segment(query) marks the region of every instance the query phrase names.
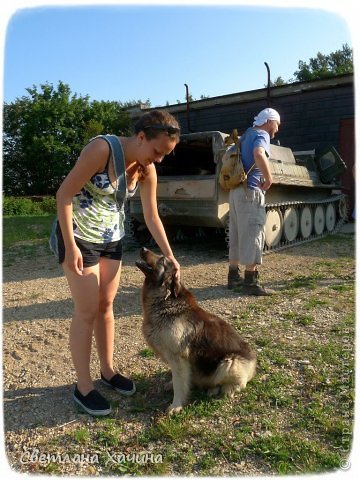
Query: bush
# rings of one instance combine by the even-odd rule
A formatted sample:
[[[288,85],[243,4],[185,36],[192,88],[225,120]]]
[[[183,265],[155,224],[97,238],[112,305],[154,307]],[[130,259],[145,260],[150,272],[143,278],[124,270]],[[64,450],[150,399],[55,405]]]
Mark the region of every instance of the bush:
[[[56,205],[56,198],[54,197],[44,197],[42,201],[39,204],[41,208],[41,209],[44,213],[55,214],[57,210]]]
[[[46,197],[39,201],[34,201],[30,198],[18,197],[9,196],[9,197],[3,196],[3,216],[19,216],[42,215],[56,213],[56,199],[53,197]]]

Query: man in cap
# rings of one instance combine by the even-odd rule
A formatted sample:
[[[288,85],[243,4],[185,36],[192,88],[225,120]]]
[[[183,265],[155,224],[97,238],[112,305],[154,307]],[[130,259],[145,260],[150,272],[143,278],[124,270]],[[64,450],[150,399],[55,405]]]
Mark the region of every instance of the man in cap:
[[[257,265],[262,264],[262,255],[264,244],[264,231],[266,215],[265,210],[265,193],[271,187],[272,181],[268,160],[270,153],[270,141],[277,134],[280,124],[280,114],[272,108],[265,108],[254,118],[253,127],[248,128],[241,138],[241,151],[244,168],[247,173],[253,167],[247,178],[247,185],[243,184],[230,191],[229,198],[230,219],[229,224],[229,259],[228,288],[232,289],[241,286],[244,294],[262,296],[271,294],[260,285]],[[240,265],[245,265],[244,280],[240,275]]]

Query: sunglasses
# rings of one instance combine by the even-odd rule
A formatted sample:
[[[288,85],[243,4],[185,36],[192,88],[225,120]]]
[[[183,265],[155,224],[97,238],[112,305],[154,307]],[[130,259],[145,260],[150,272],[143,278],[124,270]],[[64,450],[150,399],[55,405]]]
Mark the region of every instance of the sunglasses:
[[[170,135],[178,134],[180,132],[180,128],[165,124],[164,125],[158,124],[154,125],[148,125],[143,127],[143,130],[148,129],[154,129],[163,131]]]

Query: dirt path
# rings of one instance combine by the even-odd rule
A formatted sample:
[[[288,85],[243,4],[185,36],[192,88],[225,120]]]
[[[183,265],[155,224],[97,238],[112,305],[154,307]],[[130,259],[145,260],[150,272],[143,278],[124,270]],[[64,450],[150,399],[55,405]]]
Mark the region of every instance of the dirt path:
[[[39,245],[25,258],[12,254],[11,259],[3,269],[3,295],[4,305],[3,318],[4,418],[6,447],[10,462],[17,470],[30,471],[19,462],[19,453],[47,438],[51,439],[79,419],[79,414],[74,407],[71,396],[75,378],[68,346],[68,333],[72,311],[72,303],[66,281],[54,259],[47,251],[46,246]],[[262,303],[252,297],[240,296],[225,289],[227,270],[226,258],[221,246],[217,243],[190,245],[177,245],[173,248],[182,267],[182,279],[203,307],[231,321],[247,308]],[[150,362],[139,354],[146,346],[141,334],[141,311],[139,295],[143,279],[142,273],[134,266],[138,250],[125,252],[121,286],[115,302],[116,322],[115,363],[124,374],[150,377],[154,376],[153,395],[159,393],[156,376],[163,367],[156,358]],[[309,266],[333,259],[342,254],[342,246],[340,241],[310,243],[278,254],[267,255],[264,260],[262,281],[279,292],[272,304],[264,303],[263,321],[266,322],[266,309],[271,308],[272,315],[278,311],[278,317],[306,299],[306,292],[302,297],[282,298],[281,290],[296,277],[309,275]],[[128,398],[119,403],[120,415],[131,422],[132,433],[149,422],[150,415],[131,413]],[[321,325],[341,319],[342,312],[329,309],[316,319],[317,331],[309,327],[309,339],[316,333],[322,343]],[[332,276],[318,281],[325,288],[339,281],[339,271]],[[341,273],[342,279],[354,281],[354,269],[347,265]],[[97,358],[93,355],[91,365],[94,378],[99,378],[99,368]],[[165,409],[168,399],[162,400],[160,395],[156,408]],[[250,341],[261,326],[261,321],[248,336]]]

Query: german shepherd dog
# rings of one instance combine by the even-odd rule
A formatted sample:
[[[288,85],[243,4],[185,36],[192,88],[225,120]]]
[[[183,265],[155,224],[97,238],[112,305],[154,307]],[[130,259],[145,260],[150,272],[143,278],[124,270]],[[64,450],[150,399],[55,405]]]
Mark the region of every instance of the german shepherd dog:
[[[143,324],[142,328],[144,337],[151,349],[170,367],[172,374],[172,384],[174,395],[172,403],[168,409],[169,414],[181,411],[187,400],[192,385],[207,389],[210,396],[220,393],[232,397],[234,393],[246,387],[247,382],[253,378],[256,368],[256,353],[231,325],[217,316],[206,311],[199,306],[193,296],[176,277],[173,263],[164,256],[158,255],[143,247],[140,253],[141,261],[136,262],[137,267],[146,275],[142,290]]]

